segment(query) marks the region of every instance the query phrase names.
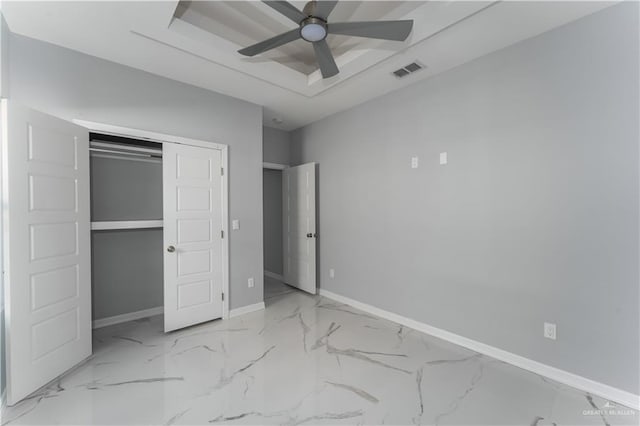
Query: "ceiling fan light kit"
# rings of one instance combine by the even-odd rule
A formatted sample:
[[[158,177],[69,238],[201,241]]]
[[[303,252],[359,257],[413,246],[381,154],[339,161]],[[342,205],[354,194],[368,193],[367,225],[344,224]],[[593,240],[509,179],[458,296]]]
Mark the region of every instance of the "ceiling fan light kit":
[[[350,22],[328,24],[328,18],[338,1],[322,0],[318,1],[314,0],[307,3],[302,12],[285,0],[271,1],[263,0],[264,3],[296,23],[299,27],[238,51],[241,55],[252,56],[265,52],[301,38],[306,41],[312,43],[317,61],[322,75],[325,79],[337,75],[339,71],[326,40],[327,34],[332,34],[399,41],[405,41],[411,32],[413,24],[413,20],[387,21]]]
[[[327,23],[319,18],[313,17],[309,17],[302,21],[300,29],[300,34],[301,38],[309,42],[316,42],[321,41],[325,39],[327,35]]]

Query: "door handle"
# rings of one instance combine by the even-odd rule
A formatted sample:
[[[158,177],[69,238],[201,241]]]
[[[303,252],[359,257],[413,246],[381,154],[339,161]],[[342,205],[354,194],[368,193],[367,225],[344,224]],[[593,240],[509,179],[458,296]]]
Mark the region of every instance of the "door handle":
[[[171,245],[167,247],[167,251],[170,253],[176,252],[174,251],[176,250],[174,246]]]
[[[315,238],[316,236],[316,234],[314,233],[307,233],[307,238]]]

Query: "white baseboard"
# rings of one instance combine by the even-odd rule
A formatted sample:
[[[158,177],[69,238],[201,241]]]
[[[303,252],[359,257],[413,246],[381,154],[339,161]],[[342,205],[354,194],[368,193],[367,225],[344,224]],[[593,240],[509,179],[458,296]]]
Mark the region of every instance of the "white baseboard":
[[[108,326],[125,322],[139,319],[157,315],[162,314],[164,309],[162,305],[154,308],[128,313],[110,317],[100,319],[93,321],[93,327],[94,329]]]
[[[265,306],[264,302],[260,302],[255,304],[249,305],[231,310],[229,314],[229,318],[237,317],[238,316],[257,311],[266,309],[265,308]]]
[[[319,289],[320,295],[351,306],[366,312],[450,342],[543,376],[561,383],[637,410],[640,409],[640,396],[554,367],[515,354],[429,325],[334,293],[323,289]]]
[[[272,272],[265,270],[264,273],[264,275],[271,278],[276,279],[280,281],[284,281],[284,279],[283,275]]]

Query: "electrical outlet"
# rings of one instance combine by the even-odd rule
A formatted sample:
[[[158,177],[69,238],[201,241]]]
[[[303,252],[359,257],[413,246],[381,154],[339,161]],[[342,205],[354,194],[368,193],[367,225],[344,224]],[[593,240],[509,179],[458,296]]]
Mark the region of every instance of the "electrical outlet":
[[[329,277],[333,279],[335,276],[335,271],[334,269],[330,269],[329,272]]]
[[[419,161],[418,157],[412,157],[411,160],[411,168],[416,169],[417,169],[419,165]]]
[[[232,220],[232,229],[235,230],[239,230],[240,227],[239,220]]]
[[[248,286],[249,288],[253,288],[254,286],[254,278],[249,278],[248,281]]]
[[[441,154],[440,152],[439,159],[440,165],[446,165],[448,161],[447,158],[447,152],[442,152]]]
[[[544,337],[549,339],[556,340],[556,324],[552,323],[546,323],[545,321],[544,326]]]

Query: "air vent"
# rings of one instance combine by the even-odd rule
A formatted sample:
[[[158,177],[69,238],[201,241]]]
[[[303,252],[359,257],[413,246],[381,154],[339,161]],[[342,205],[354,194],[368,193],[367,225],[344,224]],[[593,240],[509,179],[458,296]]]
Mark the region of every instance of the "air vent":
[[[425,67],[417,62],[413,62],[397,70],[393,71],[393,73],[396,77],[401,78],[406,76],[412,73],[420,70],[424,68]]]
[[[399,78],[403,77],[409,74],[410,74],[410,72],[403,68],[401,68],[393,72],[394,75]]]
[[[405,67],[405,69],[412,73],[419,70],[423,68],[421,65],[415,62],[413,62]]]

